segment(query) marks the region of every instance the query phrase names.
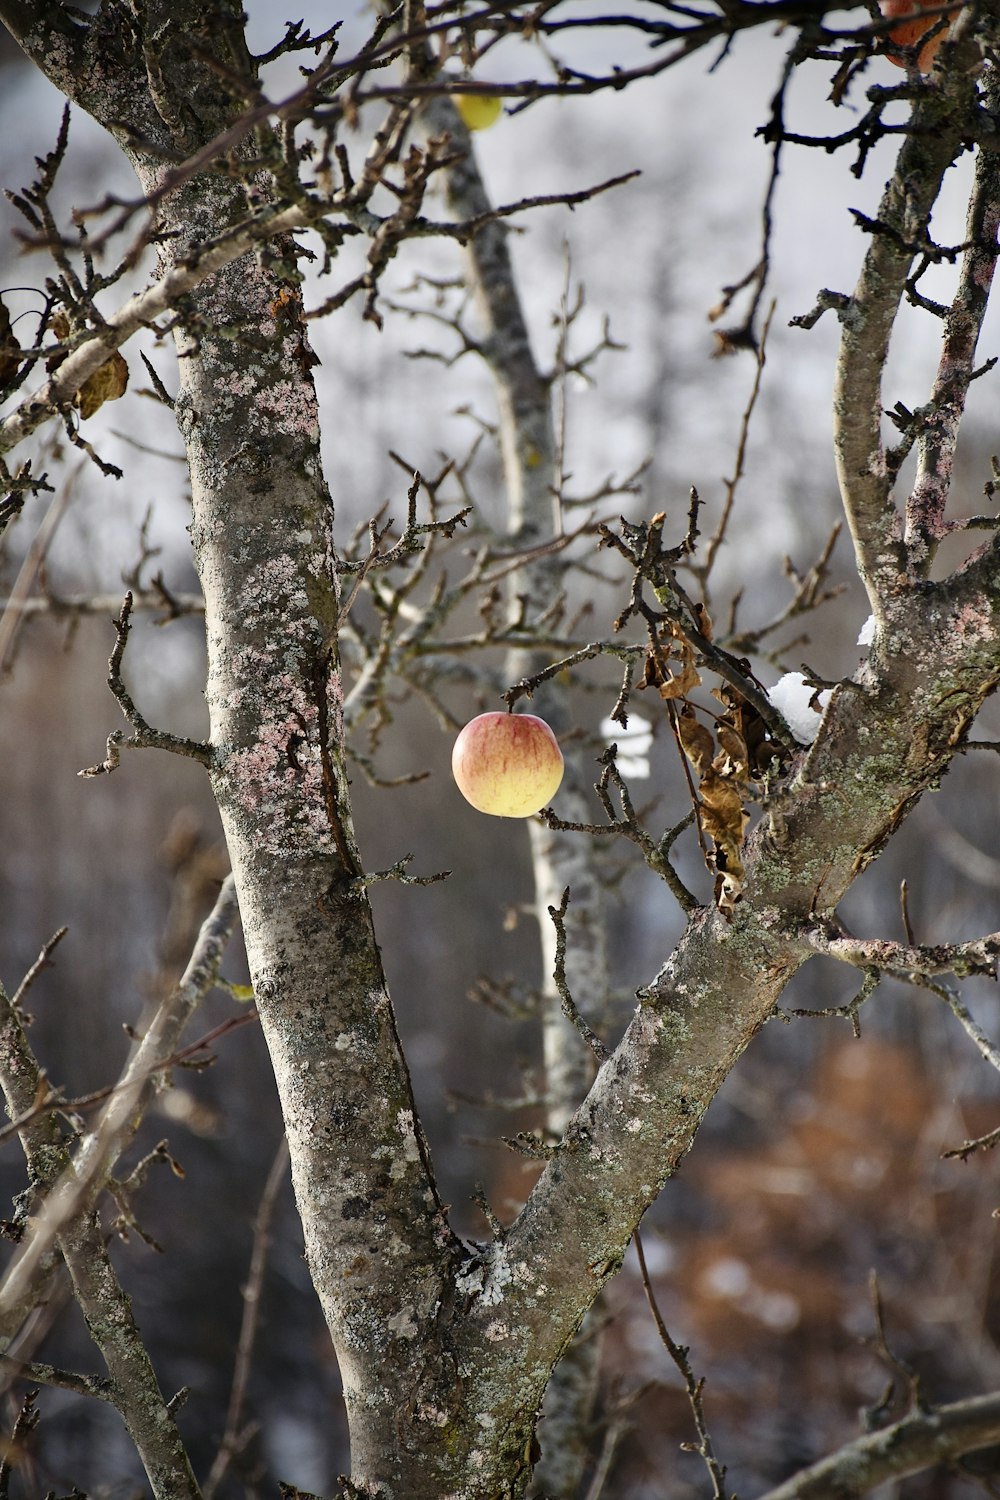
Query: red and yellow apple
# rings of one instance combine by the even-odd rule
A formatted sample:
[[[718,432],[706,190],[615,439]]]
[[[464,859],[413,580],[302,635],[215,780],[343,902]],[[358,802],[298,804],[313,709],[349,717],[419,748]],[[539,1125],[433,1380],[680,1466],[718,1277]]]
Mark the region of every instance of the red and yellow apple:
[[[464,726],[455,743],[452,754],[452,770],[457,786],[467,801],[480,812],[497,816],[524,818],[536,813],[549,802],[561,783],[564,766],[558,743],[550,727],[537,716],[494,711],[481,714]]]
[[[915,48],[923,36],[942,19],[939,14],[927,19],[913,16],[913,12],[928,9],[939,9],[940,0],[880,0],[880,7],[884,17],[908,16],[912,18],[890,29],[887,34],[890,41],[900,48]],[[939,46],[948,36],[948,27],[945,23],[916,55],[916,65],[922,73],[929,73]],[[907,66],[905,58],[888,53],[889,60],[901,67]]]

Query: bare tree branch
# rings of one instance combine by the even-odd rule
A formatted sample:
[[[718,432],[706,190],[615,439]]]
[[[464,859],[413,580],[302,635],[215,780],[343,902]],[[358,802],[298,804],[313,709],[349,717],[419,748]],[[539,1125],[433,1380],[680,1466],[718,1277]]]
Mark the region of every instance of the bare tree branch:
[[[204,923],[184,974],[174,991],[162,1002],[136,1049],[92,1134],[87,1136],[57,1181],[47,1184],[49,1191],[28,1235],[0,1285],[0,1328],[20,1320],[33,1301],[37,1280],[45,1271],[56,1243],[74,1221],[85,1219],[113,1168],[115,1161],[134,1136],[145,1110],[159,1089],[157,1072],[174,1051],[178,1037],[198,1004],[216,981],[223,952],[239,911],[232,876],[226,878],[214,909]],[[31,1105],[21,1097],[9,1104],[12,1114],[20,1114]]]
[[[272,1222],[279,1190],[287,1175],[289,1160],[287,1141],[283,1137],[273,1159],[261,1197],[254,1227],[252,1256],[246,1282],[243,1289],[243,1312],[225,1428],[216,1457],[202,1489],[204,1500],[211,1500],[239,1452],[246,1436],[244,1415],[250,1371],[260,1315],[262,1289],[271,1237]]]
[[[864,266],[848,307],[841,312],[842,333],[834,396],[834,445],[842,496],[862,579],[876,620],[882,621],[886,601],[907,567],[900,517],[889,498],[894,476],[886,461],[881,435],[882,377],[890,338],[912,261],[927,239],[929,218],[943,176],[953,161],[975,103],[972,71],[980,49],[969,27],[949,45],[953,64],[942,78],[942,93],[928,91],[917,98],[895,170],[887,185],[870,238]]]
[[[869,1493],[880,1485],[951,1461],[1000,1441],[1000,1393],[993,1393],[925,1411],[913,1411],[899,1422],[853,1441],[761,1496],[759,1500],[850,1500]]]
[[[164,1401],[132,1313],[130,1300],[122,1290],[108,1256],[100,1223],[88,1203],[74,1202],[57,1218],[49,1214],[51,1232],[33,1231],[27,1245],[37,1250],[28,1276],[10,1286],[10,1272],[0,1292],[0,1323],[5,1343],[40,1295],[40,1282],[54,1272],[57,1254],[65,1263],[78,1302],[108,1368],[108,1383],[88,1381],[85,1391],[112,1401],[121,1413],[144,1466],[156,1500],[200,1500],[200,1492],[168,1405]],[[29,1120],[20,1130],[34,1190],[49,1193],[41,1211],[43,1215],[68,1178],[75,1178],[75,1171],[51,1113],[31,1118],[31,1104],[47,1087],[28,1044],[21,1021],[0,986],[0,1079],[9,1115]],[[45,1375],[66,1386],[72,1381]]]
[[[0,611],[0,678],[9,668],[22,619],[37,577],[60,524],[74,498],[75,481],[80,470],[76,470],[62,487],[52,502],[26,553],[9,598],[3,602]]]
[[[123,681],[121,670],[131,625],[133,597],[131,590],[126,595],[116,622],[116,642],[109,661],[108,685],[118,702],[124,715],[133,728],[133,734],[126,739],[122,731],[115,731],[108,737],[106,761],[80,771],[77,775],[90,778],[116,770],[119,764],[121,748],[158,748],[197,760],[208,768],[215,763],[211,746],[151,728],[137,709]]]

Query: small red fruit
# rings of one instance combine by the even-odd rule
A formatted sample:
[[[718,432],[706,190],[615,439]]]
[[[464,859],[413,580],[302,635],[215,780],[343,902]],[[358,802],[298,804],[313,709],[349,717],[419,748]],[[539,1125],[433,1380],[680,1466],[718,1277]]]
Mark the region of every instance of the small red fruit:
[[[479,811],[496,816],[524,818],[537,812],[549,802],[561,783],[563,772],[563,758],[554,734],[544,721],[530,714],[514,714],[495,711],[482,714],[468,723],[459,734],[452,751],[452,768],[455,781],[466,800]]]

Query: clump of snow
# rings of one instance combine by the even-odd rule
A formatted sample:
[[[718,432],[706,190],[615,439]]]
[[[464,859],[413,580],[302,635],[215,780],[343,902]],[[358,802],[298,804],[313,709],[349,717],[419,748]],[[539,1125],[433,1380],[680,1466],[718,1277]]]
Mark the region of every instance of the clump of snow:
[[[652,726],[640,716],[630,713],[627,728],[623,728],[617,721],[607,718],[601,722],[599,731],[606,744],[617,744],[616,765],[623,776],[641,779],[650,777],[650,763],[649,758],[653,735]]]
[[[862,627],[857,640],[857,644],[863,646],[868,646],[873,643],[875,634],[876,622],[873,613],[867,619]]]
[[[773,688],[768,691],[768,697],[773,706],[782,714],[796,740],[803,745],[813,744],[819,728],[823,711],[830,700],[832,693],[829,689],[821,691],[816,698],[820,712],[811,706],[815,691],[800,672],[792,672],[784,675]]]

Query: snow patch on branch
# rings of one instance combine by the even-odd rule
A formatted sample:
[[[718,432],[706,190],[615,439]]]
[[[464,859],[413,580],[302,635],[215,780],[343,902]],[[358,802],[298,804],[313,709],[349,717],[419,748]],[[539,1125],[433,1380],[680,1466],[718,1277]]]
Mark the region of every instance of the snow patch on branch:
[[[816,737],[822,720],[822,712],[830,701],[832,690],[826,689],[817,693],[801,673],[793,672],[784,675],[768,693],[769,701],[784,717],[795,739],[802,745],[812,744]]]

